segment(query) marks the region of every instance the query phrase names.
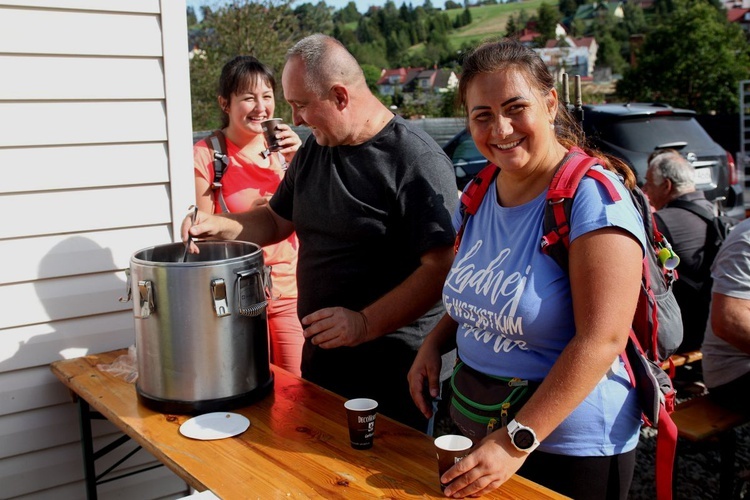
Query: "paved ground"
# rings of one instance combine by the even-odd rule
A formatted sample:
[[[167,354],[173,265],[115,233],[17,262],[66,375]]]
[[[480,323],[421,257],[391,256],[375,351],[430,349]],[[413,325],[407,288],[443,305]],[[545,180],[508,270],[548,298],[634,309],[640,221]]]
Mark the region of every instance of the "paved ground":
[[[719,498],[719,486],[720,458],[717,443],[692,443],[686,440],[678,439],[677,456],[673,478],[674,490],[674,500],[710,500]],[[629,496],[630,500],[652,500],[655,496],[654,474],[655,470],[655,430],[646,427],[641,433],[641,437],[637,451],[637,459],[634,479]],[[743,471],[750,468],[750,424],[736,429],[737,449],[735,464],[735,471]],[[737,490],[735,498],[750,498],[750,496],[739,491],[749,484],[737,479],[735,486]],[[690,392],[678,390],[678,401],[690,397]],[[693,387],[692,392],[699,392]],[[737,395],[741,397],[747,397],[747,395]]]
[[[720,461],[717,447],[711,444],[697,445],[679,440],[678,445],[678,457],[674,476],[675,500],[704,500],[717,499],[719,491],[719,471]],[[635,475],[629,498],[633,500],[650,500],[655,498],[654,473],[654,438],[652,430],[648,429],[643,432],[637,452],[637,462]],[[736,471],[742,471],[750,467],[750,427],[744,426],[736,430],[738,439],[735,465]],[[747,487],[747,483],[737,481],[736,488]],[[741,494],[734,498],[750,498],[748,494]]]

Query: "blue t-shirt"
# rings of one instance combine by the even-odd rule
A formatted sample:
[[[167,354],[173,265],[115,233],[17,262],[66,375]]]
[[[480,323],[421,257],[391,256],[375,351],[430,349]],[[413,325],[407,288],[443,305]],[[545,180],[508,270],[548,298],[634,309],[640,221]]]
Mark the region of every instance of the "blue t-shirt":
[[[503,207],[498,204],[496,190],[490,187],[475,215],[468,220],[461,243],[443,290],[443,298],[447,313],[458,323],[457,340],[459,357],[468,365],[486,374],[542,381],[575,333],[569,277],[552,258],[542,253],[541,243],[546,191],[528,203],[514,207]],[[617,358],[607,374],[587,398],[542,443],[539,449],[546,452],[577,456],[607,456],[630,451],[636,446],[641,422],[637,398],[622,362]],[[612,202],[603,186],[593,178],[583,177],[574,200],[571,215],[571,241],[585,233],[605,227],[620,227],[634,235],[646,249],[641,219],[625,187],[615,174],[606,171],[621,194],[622,201]],[[460,217],[458,210],[453,218],[458,228]]]

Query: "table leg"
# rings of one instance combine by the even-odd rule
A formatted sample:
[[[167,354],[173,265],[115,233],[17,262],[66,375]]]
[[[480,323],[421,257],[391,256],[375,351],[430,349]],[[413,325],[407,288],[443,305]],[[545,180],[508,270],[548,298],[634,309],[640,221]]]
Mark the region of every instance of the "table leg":
[[[95,462],[93,446],[93,439],[91,425],[91,414],[89,405],[84,398],[78,398],[79,408],[79,421],[83,456],[86,496],[88,500],[97,500],[97,482],[95,468]]]

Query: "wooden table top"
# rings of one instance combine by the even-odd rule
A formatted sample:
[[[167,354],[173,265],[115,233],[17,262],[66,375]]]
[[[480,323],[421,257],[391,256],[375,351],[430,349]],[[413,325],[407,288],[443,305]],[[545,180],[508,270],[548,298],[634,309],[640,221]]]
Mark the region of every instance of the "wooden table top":
[[[109,364],[126,349],[51,363],[51,371],[73,391],[198,491],[209,489],[222,499],[375,498],[445,498],[439,487],[436,458],[432,438],[382,415],[377,416],[373,448],[364,451],[351,449],[342,397],[273,366],[274,390],[263,399],[246,407],[230,410],[248,417],[251,423],[249,429],[238,436],[212,441],[193,440],[180,435],[179,426],[191,416],[156,413],[138,403],[134,385],[96,368],[97,363]],[[519,476],[514,476],[499,489],[483,498],[524,499],[565,498],[559,494]]]

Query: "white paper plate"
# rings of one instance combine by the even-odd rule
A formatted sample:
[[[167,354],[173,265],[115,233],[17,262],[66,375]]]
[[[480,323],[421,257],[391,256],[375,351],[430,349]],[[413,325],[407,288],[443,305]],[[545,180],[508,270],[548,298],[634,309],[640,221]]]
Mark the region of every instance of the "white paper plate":
[[[222,412],[213,412],[194,417],[188,420],[181,425],[179,429],[181,434],[187,437],[200,440],[211,440],[222,439],[237,435],[247,430],[250,425],[250,421],[242,415],[234,413]]]

